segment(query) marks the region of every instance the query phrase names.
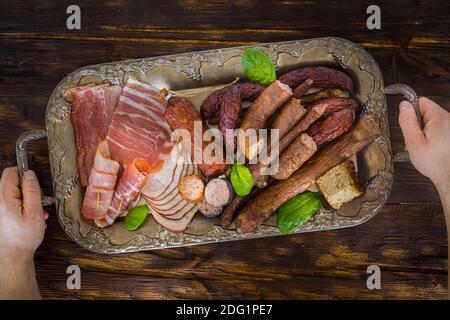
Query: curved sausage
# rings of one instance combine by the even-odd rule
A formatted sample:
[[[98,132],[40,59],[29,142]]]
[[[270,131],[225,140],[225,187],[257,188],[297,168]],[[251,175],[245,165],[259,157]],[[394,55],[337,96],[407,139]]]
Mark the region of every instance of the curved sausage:
[[[250,107],[245,114],[241,124],[242,134],[238,134],[238,140],[239,146],[245,155],[247,159],[251,159],[255,156],[254,147],[249,145],[248,133],[247,130],[252,129],[258,130],[266,127],[267,119],[278,110],[292,95],[292,90],[286,85],[277,80],[266,88]]]
[[[288,85],[292,88],[296,87],[305,81],[305,80],[310,79],[314,81],[314,87],[333,88],[338,88],[349,92],[353,92],[353,81],[348,75],[341,71],[327,67],[319,66],[317,67],[305,67],[296,69],[282,75],[279,79],[282,82]]]

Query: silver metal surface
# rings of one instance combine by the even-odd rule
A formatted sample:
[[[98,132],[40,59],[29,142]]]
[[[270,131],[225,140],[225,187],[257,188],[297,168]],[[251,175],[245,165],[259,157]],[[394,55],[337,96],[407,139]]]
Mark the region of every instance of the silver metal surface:
[[[46,130],[29,130],[31,131],[24,132],[19,138],[16,143],[16,152],[17,164],[19,176],[19,181],[21,184],[23,175],[25,171],[29,170],[27,154],[26,147],[28,142],[47,137]],[[52,205],[54,201],[53,197],[43,196],[41,201],[43,206],[47,206]]]
[[[420,128],[423,129],[423,121],[421,115],[420,116],[419,104],[416,92],[409,86],[404,84],[393,84],[386,87],[385,90],[386,94],[392,95],[396,95],[401,94],[413,105]],[[409,153],[405,150],[397,152],[394,156],[394,162],[410,162]]]
[[[420,116],[419,104],[416,92],[409,86],[404,84],[394,84],[387,86],[385,89],[386,94],[390,94],[394,95],[399,94],[403,95],[413,106],[415,110],[416,116],[418,120],[420,128],[423,129],[423,123],[421,115]]]

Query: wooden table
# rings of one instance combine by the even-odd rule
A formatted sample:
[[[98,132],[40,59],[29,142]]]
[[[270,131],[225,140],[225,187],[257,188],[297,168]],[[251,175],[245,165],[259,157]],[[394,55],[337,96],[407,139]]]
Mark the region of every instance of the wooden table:
[[[386,83],[407,83],[416,89],[418,94],[428,96],[450,109],[450,3],[445,1],[377,1],[382,11],[381,30],[368,30],[366,26],[366,9],[372,0],[357,4],[353,1],[251,1],[151,1],[133,2],[114,0],[99,4],[94,1],[75,1],[81,8],[81,30],[66,30],[67,4],[56,1],[0,1],[0,169],[15,164],[15,140],[26,130],[43,128],[46,104],[53,89],[67,73],[86,65],[125,59],[147,57],[206,49],[325,36],[339,36],[356,42],[371,53],[380,66]],[[108,256],[92,253],[76,245],[65,236],[52,209],[45,240],[37,253],[36,262],[38,281],[44,298],[203,298],[207,299],[230,298],[334,298],[355,299],[410,298],[441,299],[446,297],[447,283],[447,243],[443,212],[434,186],[408,163],[396,164],[394,185],[388,203],[379,215],[363,225],[350,229],[122,255]],[[46,194],[51,192],[48,151],[45,140],[31,144],[29,149],[31,167],[36,170]],[[393,152],[403,149],[403,140],[397,120],[399,98],[388,98],[389,118]],[[79,265],[82,271],[81,290],[68,290],[66,286],[66,268],[73,263]],[[373,263],[381,267],[382,290],[368,290],[366,286],[366,268]]]

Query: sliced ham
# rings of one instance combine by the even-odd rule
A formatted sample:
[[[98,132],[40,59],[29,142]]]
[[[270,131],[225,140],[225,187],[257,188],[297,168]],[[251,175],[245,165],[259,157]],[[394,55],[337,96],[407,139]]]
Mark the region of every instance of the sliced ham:
[[[186,157],[185,156],[185,149],[181,143],[177,143],[172,149],[168,158],[164,166],[159,172],[149,175],[147,182],[143,190],[144,195],[153,200],[160,200],[166,198],[168,194],[172,192],[178,184],[180,178],[185,175],[185,171],[187,170],[187,166],[185,166]]]
[[[92,86],[92,85],[76,87],[69,90],[69,94],[72,101],[71,120],[74,131],[77,150],[77,167],[81,185],[84,186],[88,185],[88,179],[93,165],[97,147],[106,137],[113,113],[122,90],[121,86],[117,85],[101,84],[103,85]]]
[[[197,211],[196,207],[195,210],[191,210],[186,213],[181,219],[177,220],[171,220],[166,218],[155,211],[153,209],[152,214],[155,220],[169,231],[177,233],[185,231],[191,222],[195,215]]]
[[[144,196],[146,196],[153,206],[158,207],[162,210],[166,210],[166,208],[170,208],[167,206],[173,205],[175,200],[182,198],[180,193],[178,189],[178,184],[182,177],[193,174],[198,171],[195,166],[191,163],[187,164],[180,164],[179,167],[183,170],[175,170],[175,174],[177,175],[172,182],[170,186],[165,193],[156,198],[152,198],[148,196],[148,192],[146,195],[144,192]]]
[[[183,201],[178,204],[176,209],[172,209],[171,211],[176,213],[170,214],[165,214],[159,210],[155,209],[153,210],[155,211],[159,214],[165,218],[169,220],[179,220],[183,218],[186,214],[193,210],[196,212],[198,209],[195,203],[187,203]]]
[[[160,197],[164,197],[164,194],[170,192],[169,188],[172,184],[173,180],[179,175],[175,174],[175,170],[178,169],[177,162],[180,143],[173,147],[167,160],[164,165],[158,173],[153,174],[149,175],[145,186],[143,190],[143,195],[148,195],[150,199],[157,199]]]
[[[147,161],[151,172],[158,172],[162,167],[172,147],[171,138],[171,130],[169,124],[164,120],[164,116],[166,107],[166,101],[153,87],[130,78],[124,87],[118,103],[113,115],[106,139],[110,148],[112,158],[125,165],[129,164],[136,158],[141,158]]]
[[[181,178],[187,175],[195,174],[199,175],[199,169],[191,160],[190,154],[187,150],[181,143],[177,143],[173,148],[168,159],[160,172],[149,175],[147,182],[142,193],[150,208],[153,216],[157,222],[170,231],[175,232],[182,232],[187,228],[198,210],[195,203],[190,203],[183,198],[178,190],[178,184]]]
[[[112,200],[117,178],[117,176],[120,165],[117,161],[110,159],[109,149],[105,140],[98,145],[93,166],[89,175],[88,186],[86,190],[81,211],[82,216],[86,219],[103,219],[106,215]]]
[[[168,192],[164,195],[163,195],[158,199],[151,198],[144,194],[144,195],[148,201],[151,201],[152,205],[157,206],[161,206],[165,205],[170,201],[171,201],[176,198],[177,195],[179,195],[178,189],[176,185],[174,184],[170,186],[170,192]],[[185,175],[188,169],[188,166],[184,166],[184,168],[181,174]]]

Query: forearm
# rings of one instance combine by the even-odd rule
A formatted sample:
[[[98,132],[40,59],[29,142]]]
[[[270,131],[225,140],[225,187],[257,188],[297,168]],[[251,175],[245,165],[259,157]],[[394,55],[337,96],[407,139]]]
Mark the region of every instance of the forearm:
[[[33,258],[29,257],[25,258],[21,257],[17,257],[17,259],[5,259],[3,253],[0,256],[0,299],[41,299],[36,279]]]
[[[447,229],[448,251],[448,257],[450,260],[450,181],[448,182],[446,181],[445,183],[437,184],[437,187],[440,197],[444,212]],[[450,270],[449,268],[448,275],[448,297],[450,301]]]

